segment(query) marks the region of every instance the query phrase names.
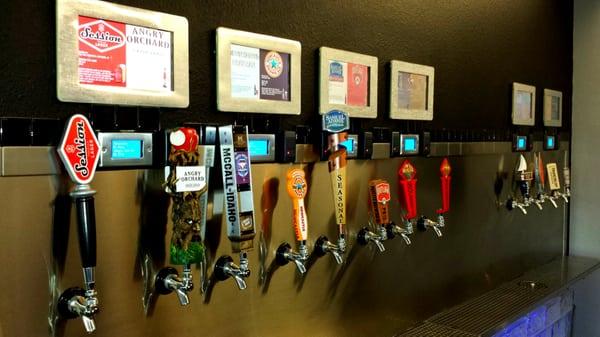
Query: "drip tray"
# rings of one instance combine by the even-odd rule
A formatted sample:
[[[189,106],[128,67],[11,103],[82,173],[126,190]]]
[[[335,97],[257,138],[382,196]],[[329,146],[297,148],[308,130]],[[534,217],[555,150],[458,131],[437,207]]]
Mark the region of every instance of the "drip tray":
[[[398,336],[408,337],[425,336],[429,337],[442,336],[490,336],[510,323],[528,313],[542,303],[573,283],[589,274],[600,266],[600,261],[590,258],[570,257],[559,258],[527,273],[522,277],[506,283],[493,290],[425,320],[422,324]]]

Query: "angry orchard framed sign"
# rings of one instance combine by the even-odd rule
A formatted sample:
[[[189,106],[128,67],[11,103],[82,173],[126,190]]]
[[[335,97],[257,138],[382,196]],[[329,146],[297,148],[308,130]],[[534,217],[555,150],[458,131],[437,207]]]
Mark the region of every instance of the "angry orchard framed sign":
[[[187,107],[189,103],[188,24],[186,17],[178,16],[93,0],[57,0],[56,8],[57,58],[57,96],[60,101],[105,104],[170,107]]]

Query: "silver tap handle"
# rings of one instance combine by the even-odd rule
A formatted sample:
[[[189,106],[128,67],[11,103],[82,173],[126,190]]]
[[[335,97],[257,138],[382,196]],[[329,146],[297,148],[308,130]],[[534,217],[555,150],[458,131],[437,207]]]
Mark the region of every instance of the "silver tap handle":
[[[554,199],[554,198],[546,196],[546,200],[547,199],[550,201],[554,208],[558,208],[558,206],[555,200]]]
[[[184,282],[176,275],[172,274],[167,276],[164,282],[167,289],[173,290],[176,294],[181,305],[185,306],[189,304],[189,298],[186,292],[185,286]]]
[[[231,275],[234,279],[239,289],[239,290],[243,290],[247,288],[247,285],[243,277],[239,275],[235,274]]]
[[[519,208],[522,212],[523,214],[527,215],[527,211],[524,206],[523,204],[516,202],[515,201],[515,206]]]
[[[411,241],[409,237],[409,236],[404,233],[400,233],[401,236],[407,245],[411,245]]]
[[[175,289],[174,291],[176,294],[181,305],[184,306],[188,305],[189,303],[189,298],[187,294],[184,290],[180,289]]]
[[[560,193],[560,196],[564,199],[565,203],[569,203],[569,201],[566,194],[564,193]]]
[[[91,317],[86,316],[88,315],[84,315],[82,316],[81,316],[84,326],[85,329],[87,333],[91,333],[95,331],[96,329],[96,327],[94,319]]]
[[[538,208],[539,210],[543,210],[543,208],[540,201],[536,200],[535,199],[534,203]]]
[[[338,249],[332,249],[334,250],[329,250],[329,251],[333,256],[337,264],[339,265],[343,264],[343,258],[341,254],[336,250]]]
[[[298,270],[301,274],[305,274],[307,270],[303,263],[298,259],[292,259],[292,260],[295,264]]]
[[[88,299],[84,297],[80,296],[74,296],[69,300],[68,307],[71,312],[76,314],[81,317],[85,328],[86,332],[90,333],[94,332],[96,328],[94,320],[92,317],[93,313],[96,309],[95,305],[96,301],[91,298],[92,302],[88,308]]]
[[[375,243],[375,244],[380,252],[384,252],[385,251],[385,247],[381,241],[380,239],[375,238],[371,240]]]
[[[432,228],[438,237],[442,237],[443,235],[442,231],[437,227],[439,226],[433,225]]]

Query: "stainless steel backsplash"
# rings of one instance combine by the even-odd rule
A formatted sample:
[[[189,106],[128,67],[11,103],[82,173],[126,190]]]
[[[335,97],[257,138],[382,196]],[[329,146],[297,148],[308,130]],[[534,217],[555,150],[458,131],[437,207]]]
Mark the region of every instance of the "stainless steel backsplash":
[[[565,206],[561,200],[557,210],[546,202],[543,212],[531,207],[528,215],[498,207],[493,184],[499,169],[508,172],[502,195],[503,201],[508,195],[517,154],[507,152],[503,154],[467,154],[449,157],[452,168],[451,211],[447,214],[443,237],[437,238],[432,231],[414,233],[410,247],[399,238],[385,242],[386,252],[380,253],[373,247],[356,245],[355,234],[368,222],[367,201],[368,179],[388,179],[394,192],[391,207],[392,220],[401,220],[397,194],[397,170],[402,158],[369,161],[353,160],[348,163],[348,212],[349,246],[346,265],[340,268],[329,255],[316,260],[302,280],[292,264],[273,270],[265,287],[258,284],[258,239],[250,256],[251,274],[246,291],[239,291],[231,279],[216,284],[208,301],[199,293],[199,270],[194,271],[196,288],[191,295],[189,307],[181,307],[174,295],[160,296],[152,315],[145,317],[142,305],[142,283],[139,260],[142,252],[150,253],[158,268],[168,260],[168,245],[171,229],[168,197],[160,189],[161,170],[99,171],[92,185],[97,191],[96,199],[98,246],[97,286],[102,311],[97,315],[95,336],[391,336],[440,311],[486,291],[562,254]],[[74,210],[66,193],[69,187],[64,177],[51,175],[0,177],[0,265],[3,270],[0,279],[0,336],[43,336],[48,335],[49,285],[52,274],[61,289],[82,284]],[[286,171],[297,164],[254,164],[252,168],[256,223],[262,224],[260,205],[263,183],[271,179],[279,180],[278,197],[273,216],[267,263],[271,263],[276,249],[283,240],[295,245],[290,200],[285,189]],[[310,250],[319,234],[335,239],[337,228],[334,223],[330,181],[326,162],[303,166],[310,182],[307,200]],[[440,206],[439,171],[441,157],[419,158],[410,158],[418,171],[418,213],[433,217]],[[222,254],[233,254],[220,217],[213,216],[208,225],[207,236],[212,262]],[[83,336],[85,332],[79,319],[66,323],[59,336]],[[563,164],[565,151],[543,152],[544,161]]]

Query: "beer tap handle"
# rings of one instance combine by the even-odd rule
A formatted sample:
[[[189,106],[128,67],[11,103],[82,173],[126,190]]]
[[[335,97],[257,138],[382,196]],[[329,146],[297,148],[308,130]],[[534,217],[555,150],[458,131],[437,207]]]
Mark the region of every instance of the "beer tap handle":
[[[417,206],[416,185],[417,181],[416,176],[416,169],[407,158],[400,166],[398,173],[400,193],[400,200],[405,212],[404,219],[409,220],[415,218],[417,215]]]
[[[96,229],[95,212],[94,199],[93,195],[95,192],[89,188],[89,185],[79,185],[74,192],[71,193],[75,200],[77,213],[78,235],[80,254],[83,269],[92,268],[96,267]]]
[[[447,158],[444,158],[440,166],[440,179],[441,187],[442,203],[442,207],[436,211],[438,214],[442,214],[448,212],[450,208],[450,199],[451,177],[451,167],[449,163]]]

